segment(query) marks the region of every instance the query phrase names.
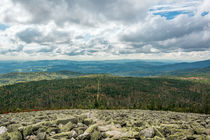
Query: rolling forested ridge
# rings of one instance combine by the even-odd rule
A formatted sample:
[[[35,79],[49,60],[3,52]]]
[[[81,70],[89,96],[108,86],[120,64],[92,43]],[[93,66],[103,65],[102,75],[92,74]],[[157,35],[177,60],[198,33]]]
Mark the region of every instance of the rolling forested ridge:
[[[126,77],[118,77],[107,75],[92,75],[87,76],[58,80],[46,80],[23,83],[19,83],[12,85],[0,86],[0,113],[21,111],[37,109],[36,110],[73,108],[90,109],[123,109],[127,108],[132,109],[166,110],[187,112],[210,113],[210,88],[209,84],[189,81],[163,78],[148,78]]]

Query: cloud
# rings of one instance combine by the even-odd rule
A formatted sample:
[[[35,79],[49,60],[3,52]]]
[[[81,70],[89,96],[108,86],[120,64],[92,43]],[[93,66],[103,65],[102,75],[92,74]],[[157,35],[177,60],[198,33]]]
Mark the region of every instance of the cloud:
[[[154,48],[163,52],[177,52],[182,51],[186,52],[197,51],[203,51],[210,50],[210,39],[208,38],[210,35],[210,18],[207,13],[206,17],[199,14],[195,14],[194,16],[190,16],[185,14],[180,14],[170,20],[162,16],[154,15],[152,14],[147,17],[147,19],[141,22],[126,29],[122,35],[121,33],[120,39],[121,41],[130,43],[133,48],[142,48],[143,44],[151,44]],[[195,9],[197,10],[193,12],[199,11],[199,9]],[[144,53],[144,51],[141,52]]]
[[[175,0],[149,0],[145,1],[133,0],[46,0],[2,0],[0,4],[0,36],[0,59],[5,58],[21,57],[39,59],[61,58],[64,59],[87,59],[136,58],[152,58],[159,57],[167,59],[193,59],[197,57],[200,59],[210,59],[210,55],[207,55],[210,50],[210,19],[209,8],[210,4],[209,0],[181,0],[178,2]]]
[[[57,29],[50,29],[50,31],[48,27],[36,28],[33,27],[33,28],[30,27],[25,29],[21,31],[16,33],[16,37],[22,41],[28,44],[32,43],[36,43],[41,45],[60,44],[65,44],[70,42],[70,36],[71,36],[69,32],[56,30]],[[45,32],[42,31],[46,30],[45,31]]]
[[[16,34],[19,39],[27,43],[38,42],[40,42],[40,40],[42,37],[42,33],[34,29],[29,29],[31,28],[27,29],[21,32],[19,32]]]
[[[107,1],[101,0],[63,0],[59,1],[55,0],[29,0],[31,1],[25,0],[13,0],[14,4],[19,5],[31,16],[27,22],[30,23],[38,24],[42,23],[45,24],[53,20],[56,24],[61,25],[68,23],[80,24],[88,26],[95,26],[103,22],[108,22],[113,21],[118,22],[129,23],[136,22],[141,19],[146,17],[147,11],[151,5],[155,4],[157,0],[152,0],[143,2],[143,3],[137,0],[105,0]]]

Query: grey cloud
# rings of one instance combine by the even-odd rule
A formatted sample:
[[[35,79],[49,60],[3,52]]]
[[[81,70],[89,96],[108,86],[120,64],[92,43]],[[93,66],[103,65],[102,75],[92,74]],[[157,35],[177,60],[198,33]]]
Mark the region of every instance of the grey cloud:
[[[136,22],[146,17],[148,8],[157,2],[153,0],[148,1],[144,1],[143,6],[140,1],[132,0],[75,0],[64,0],[60,1],[54,0],[13,0],[14,3],[18,3],[22,5],[30,14],[32,18],[29,22],[37,24],[44,23],[44,24],[50,21],[54,20],[58,25],[62,25],[66,22],[86,25],[89,26],[94,26],[101,22],[110,21],[119,21],[125,23],[131,23]]]
[[[64,32],[53,30],[47,34],[45,36],[44,33],[35,28],[28,28],[22,31],[17,33],[16,36],[18,38],[22,41],[28,44],[33,43],[37,43],[41,45],[49,45],[53,43],[54,44],[66,44],[72,42],[70,41],[70,37],[69,33],[65,32]]]
[[[137,26],[137,30],[130,32],[125,33],[120,37],[121,41],[131,43],[131,46],[137,50],[143,45],[136,45],[136,43],[140,43],[145,45],[147,44],[151,44],[154,48],[163,52],[183,51],[187,52],[194,51],[204,51],[210,48],[210,38],[209,38],[205,36],[209,36],[209,25],[210,19],[201,17],[189,17],[181,15],[175,19],[169,21],[164,19],[160,17],[159,18],[155,17],[150,17],[150,19],[139,25],[143,25],[141,26]],[[204,38],[206,39],[201,39]]]
[[[7,49],[0,49],[0,53],[6,54],[20,52],[34,56],[37,54],[54,56],[52,55],[74,56],[78,55],[99,56],[104,54],[111,55],[141,54],[151,54],[202,51],[210,50],[210,21],[209,14],[203,17],[195,10],[195,16],[179,15],[175,19],[167,20],[163,17],[150,13],[149,9],[156,5],[159,0],[149,0],[147,1],[133,0],[54,0],[12,0],[15,5],[13,10],[9,9],[5,10],[10,12],[3,12],[2,17],[7,18],[7,21],[11,21],[11,26],[7,31],[9,41],[5,44],[10,44],[11,47]],[[14,11],[26,12],[30,17],[22,18]],[[167,2],[160,1],[165,5],[171,5],[171,0],[167,0]],[[18,47],[19,44],[24,44],[24,48]],[[182,3],[180,3],[177,9],[182,8]],[[5,39],[2,33],[1,40]],[[198,5],[194,7],[194,9],[198,8]],[[23,11],[20,9],[19,4]]]
[[[172,39],[174,41],[167,40],[162,42],[162,45],[168,48],[166,49],[170,51],[172,50],[181,49],[181,50],[186,52],[197,51],[201,51],[210,50],[210,30],[205,31],[195,32],[194,32],[183,37]],[[164,51],[163,49],[162,51]],[[169,46],[171,47],[168,47]]]
[[[150,19],[148,22],[147,20],[143,23],[139,25],[138,29],[133,32],[128,33],[123,35],[121,38],[122,41],[131,42],[146,42],[157,41],[166,40],[170,38],[176,38],[184,36],[193,32],[200,31],[206,26],[208,26],[209,20],[205,20],[202,18],[195,18],[189,17],[185,15],[186,16],[180,16],[180,18],[171,21],[165,20],[162,18],[161,17],[153,19],[154,18],[150,18]],[[152,20],[154,21],[149,21]]]
[[[87,42],[82,42],[77,44],[77,41],[67,47],[63,48],[63,50],[56,50],[57,53],[62,53],[69,56],[82,55],[87,55],[91,56],[96,55],[102,52],[106,53],[107,54],[112,54],[115,47],[110,44],[109,41],[106,40],[102,38],[95,38],[91,39]],[[82,38],[84,37],[79,37],[79,39]],[[77,36],[76,38],[78,38]]]
[[[27,29],[23,31],[16,34],[16,38],[17,37],[21,40],[27,43],[38,42],[39,42],[39,41],[42,37],[42,33],[34,29],[28,28],[30,29]]]
[[[44,47],[36,51],[39,52],[51,52],[55,49],[57,48],[53,46],[51,47],[45,47],[47,46]]]
[[[72,50],[67,52],[66,52],[63,54],[70,56],[83,55],[85,54],[85,50]]]
[[[3,49],[1,50],[0,48],[0,54],[4,55],[10,53],[18,53],[22,51],[23,51],[24,46],[22,45],[20,45],[16,47],[14,45],[14,48]]]

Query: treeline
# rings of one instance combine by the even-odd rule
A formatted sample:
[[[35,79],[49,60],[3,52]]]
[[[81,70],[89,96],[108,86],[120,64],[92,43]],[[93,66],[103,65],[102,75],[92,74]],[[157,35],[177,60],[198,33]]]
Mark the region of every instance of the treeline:
[[[204,84],[181,80],[158,78],[147,78],[125,77],[119,77],[105,76],[97,75],[99,76],[81,77],[68,79],[47,81],[47,80],[9,85],[0,87],[0,113],[9,112],[37,109],[39,110],[52,109],[71,109],[75,108],[84,109],[90,109],[94,108],[101,109],[139,109],[162,110],[166,110],[187,112],[210,113],[210,88],[209,84]]]

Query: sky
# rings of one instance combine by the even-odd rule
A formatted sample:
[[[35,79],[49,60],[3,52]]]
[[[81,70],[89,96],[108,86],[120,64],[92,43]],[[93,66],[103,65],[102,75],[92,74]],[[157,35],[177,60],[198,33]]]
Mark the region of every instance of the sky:
[[[117,0],[1,0],[0,7],[0,60],[25,60],[56,59],[79,60],[100,60],[123,59],[154,59],[181,60],[203,60],[210,59],[210,1],[208,0]]]

